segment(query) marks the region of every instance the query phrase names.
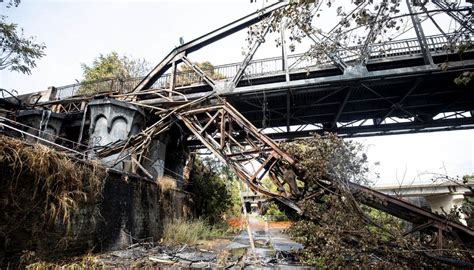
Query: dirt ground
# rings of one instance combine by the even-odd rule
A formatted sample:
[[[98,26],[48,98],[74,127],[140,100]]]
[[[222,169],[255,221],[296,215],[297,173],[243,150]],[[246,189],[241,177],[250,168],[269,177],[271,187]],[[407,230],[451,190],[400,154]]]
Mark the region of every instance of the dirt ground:
[[[208,268],[235,267],[247,269],[273,267],[296,269],[306,268],[298,263],[292,252],[301,248],[301,245],[291,240],[282,230],[288,228],[290,222],[266,222],[257,216],[250,216],[249,222],[256,249],[251,248],[247,230],[242,226],[245,222],[241,220],[231,220],[230,225],[242,229],[235,235],[222,238],[201,241],[191,247],[185,244],[165,245],[158,243],[143,243],[133,245],[126,249],[107,252],[99,254],[90,254],[75,258],[71,258],[68,262],[52,264],[40,263],[29,265],[34,269],[39,269],[69,266],[73,267],[126,269],[135,268],[167,268],[171,267],[188,268]]]
[[[268,226],[269,229],[278,229],[282,230],[287,229],[290,227],[291,223],[290,221],[276,221],[266,222],[262,220],[260,222],[250,223],[250,227],[253,229],[264,229]],[[245,220],[243,219],[231,219],[227,222],[233,227],[237,228],[241,228],[245,225]]]

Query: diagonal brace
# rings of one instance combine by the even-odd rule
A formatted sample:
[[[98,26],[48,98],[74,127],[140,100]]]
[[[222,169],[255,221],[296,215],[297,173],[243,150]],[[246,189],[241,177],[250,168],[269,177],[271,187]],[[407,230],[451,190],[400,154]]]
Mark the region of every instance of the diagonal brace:
[[[341,105],[332,123],[332,128],[335,128],[337,126],[337,122],[338,122],[341,115],[352,93],[353,89],[354,88],[350,88],[347,92]]]
[[[405,95],[394,105],[393,104],[390,110],[381,120],[378,124],[379,125],[394,112],[396,108],[401,108],[403,103],[408,96],[417,88],[421,81],[421,80],[422,79],[418,78],[415,83]]]
[[[246,55],[246,56],[232,80],[232,85],[235,87],[238,83],[242,77],[243,74],[246,68],[249,64],[256,52],[260,46],[265,40],[264,38],[270,29],[271,25],[269,22],[268,24],[265,28],[261,37],[258,37],[252,47]]]
[[[337,53],[324,51],[324,52],[339,69],[344,72],[344,70],[349,66],[336,54]],[[316,44],[321,42],[320,38],[313,32],[315,32],[314,28],[311,27],[311,31],[307,31],[305,28],[298,24],[298,26],[301,30],[305,32],[308,37]]]
[[[213,88],[213,90],[219,90],[216,88],[218,88],[215,82],[196,65],[191,62],[186,56],[182,56],[182,61],[201,77],[205,82]]]

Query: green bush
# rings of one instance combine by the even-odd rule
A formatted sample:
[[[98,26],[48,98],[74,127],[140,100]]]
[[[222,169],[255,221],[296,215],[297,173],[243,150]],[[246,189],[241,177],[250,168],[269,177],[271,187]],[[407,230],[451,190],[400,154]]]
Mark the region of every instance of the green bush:
[[[267,221],[284,221],[288,220],[288,218],[283,211],[281,211],[277,205],[273,202],[270,202],[268,205],[267,209],[264,216],[265,217]]]
[[[207,220],[212,225],[222,223],[225,219],[225,215],[238,215],[240,212],[240,201],[238,195],[238,190],[235,181],[233,181],[231,176],[226,172],[222,166],[214,160],[203,160],[196,158],[192,170],[190,177],[191,183],[189,191],[195,194],[195,208],[199,218]]]

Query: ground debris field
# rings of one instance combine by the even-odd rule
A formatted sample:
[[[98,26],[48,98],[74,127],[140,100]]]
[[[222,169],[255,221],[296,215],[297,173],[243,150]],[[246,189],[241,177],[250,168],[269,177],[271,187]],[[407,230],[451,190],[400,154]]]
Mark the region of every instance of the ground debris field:
[[[357,146],[334,135],[328,135],[282,144],[282,148],[298,161],[295,165],[302,192],[297,202],[302,211],[301,216],[291,212],[282,205],[278,204],[292,222],[271,223],[266,221],[259,215],[253,212],[246,221],[228,219],[231,226],[239,227],[240,231],[233,235],[224,237],[220,236],[190,244],[155,241],[134,243],[123,249],[110,251],[99,250],[76,257],[64,257],[50,260],[38,253],[51,247],[44,246],[32,251],[24,250],[19,262],[19,268],[38,269],[117,268],[126,269],[174,267],[185,268],[260,268],[264,267],[301,268],[311,267],[332,268],[358,267],[375,269],[396,268],[436,268],[457,267],[474,269],[472,243],[468,246],[447,235],[441,238],[431,232],[406,234],[412,224],[360,203],[362,198],[351,193],[349,182],[365,183],[366,159]],[[0,161],[5,171],[9,170],[15,178],[1,181],[5,195],[1,205],[4,224],[0,232],[18,228],[27,230],[32,224],[15,225],[19,215],[27,217],[33,208],[38,218],[33,237],[45,236],[43,232],[56,225],[63,224],[67,233],[69,217],[81,208],[77,202],[87,202],[94,204],[100,199],[101,179],[103,173],[100,166],[88,167],[80,163],[72,163],[67,157],[40,145],[23,145],[17,141],[4,138],[0,144]],[[24,208],[22,213],[15,208],[26,201],[36,207]],[[26,198],[27,192],[12,192],[20,187],[23,191],[31,189],[32,198]],[[246,227],[247,221],[255,244],[253,249]],[[69,170],[76,181],[71,182],[65,168]],[[446,216],[445,221],[456,221],[455,217]],[[26,179],[35,179],[34,185],[30,185]]]
[[[302,248],[303,246],[291,240],[286,234],[282,233],[289,226],[289,222],[267,222],[253,214],[249,219],[250,226],[255,244],[255,250],[251,250],[247,230],[242,230],[233,236],[201,241],[194,245],[180,244],[169,244],[148,242],[138,243],[124,249],[97,254],[91,254],[70,258],[55,262],[45,262],[41,261],[28,264],[28,260],[35,261],[34,254],[29,254],[31,258],[24,257],[24,266],[28,269],[50,269],[101,268],[112,269],[165,268],[245,268],[249,269],[265,267],[271,268],[278,267],[303,269],[308,268],[299,263],[294,253]]]

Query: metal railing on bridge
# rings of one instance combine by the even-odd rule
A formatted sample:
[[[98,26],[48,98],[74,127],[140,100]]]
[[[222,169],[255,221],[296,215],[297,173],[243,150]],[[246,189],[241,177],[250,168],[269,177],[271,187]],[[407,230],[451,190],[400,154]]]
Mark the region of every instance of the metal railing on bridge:
[[[117,78],[98,81],[88,82],[82,82],[65,86],[57,87],[56,99],[63,99],[78,95],[91,93],[110,92],[128,93],[144,78],[116,79]],[[419,56],[421,53],[419,42],[417,38],[396,40],[380,43],[370,45],[368,49],[369,54],[367,58],[371,61],[376,61],[380,59],[392,59],[402,57]],[[280,56],[251,61],[245,70],[245,78],[253,78],[277,74],[283,72],[283,58]],[[304,53],[303,54],[288,55],[288,65],[291,71],[314,69],[315,68],[321,69],[333,67],[334,65],[329,58],[316,59]],[[429,49],[432,55],[449,53],[458,48],[461,42],[451,42],[456,35],[454,33],[443,35],[436,35],[426,37]],[[215,80],[226,80],[234,77],[242,63],[232,63],[223,65],[216,66],[212,69],[202,70]],[[176,88],[205,83],[201,77],[192,70],[177,71],[175,81]],[[360,45],[346,48],[337,49],[336,53],[341,59],[347,63],[351,63],[358,60],[364,47]],[[171,80],[171,73],[165,73],[154,83],[153,88],[169,88]]]
[[[127,79],[111,78],[112,79],[107,79],[95,81],[83,82],[57,87],[56,88],[57,92],[55,98],[59,100],[65,99],[73,96],[84,95],[92,93],[111,92],[118,92],[122,93],[131,91],[140,81],[143,78],[131,78]]]

